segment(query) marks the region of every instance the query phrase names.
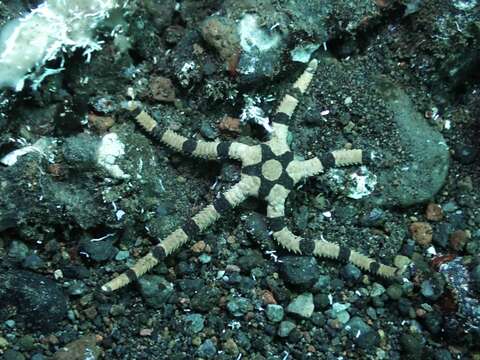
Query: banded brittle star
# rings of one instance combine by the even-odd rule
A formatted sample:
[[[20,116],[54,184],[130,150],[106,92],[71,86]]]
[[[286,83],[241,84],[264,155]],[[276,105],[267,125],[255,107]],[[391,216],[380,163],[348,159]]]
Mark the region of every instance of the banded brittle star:
[[[203,231],[222,216],[227,211],[239,205],[248,197],[254,197],[265,200],[267,204],[267,216],[272,234],[277,243],[289,251],[299,254],[330,258],[352,263],[362,269],[387,278],[395,276],[399,269],[379,263],[374,260],[348,248],[322,239],[309,239],[294,235],[288,228],[285,221],[285,204],[287,197],[299,182],[309,177],[315,176],[334,166],[344,166],[362,164],[367,160],[364,152],[358,149],[333,151],[322,156],[306,160],[297,160],[287,143],[288,125],[301,96],[307,89],[316,71],[317,61],[313,59],[282,100],[273,116],[271,136],[268,141],[252,146],[237,142],[219,141],[212,142],[188,139],[168,129],[164,129],[149,115],[138,106],[133,103],[131,110],[138,124],[155,139],[177,151],[196,158],[224,160],[229,159],[241,161],[241,181],[225,192],[219,194],[212,204],[208,205],[152,248],[150,252],[124,273],[102,286],[103,290],[109,292],[114,291],[134,281],[147,272],[166,256],[171,254],[195,235]]]

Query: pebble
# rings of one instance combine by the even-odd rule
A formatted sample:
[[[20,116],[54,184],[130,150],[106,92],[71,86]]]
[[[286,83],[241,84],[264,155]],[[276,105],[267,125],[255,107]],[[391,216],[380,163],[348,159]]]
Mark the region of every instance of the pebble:
[[[296,327],[295,323],[294,323],[290,321],[282,321],[280,324],[277,332],[278,336],[283,338],[288,337],[292,330]]]
[[[200,133],[205,139],[210,140],[215,140],[219,135],[219,134],[216,128],[215,128],[208,122],[202,122],[200,129]]]
[[[22,267],[28,270],[37,270],[42,268],[45,264],[43,260],[36,254],[32,254],[30,255],[29,255],[24,259],[22,263]]]
[[[227,308],[230,313],[235,317],[239,317],[244,315],[248,312],[253,310],[253,306],[250,301],[246,298],[242,297],[235,297],[233,298],[227,302]]]
[[[207,264],[211,262],[212,258],[210,255],[206,254],[201,254],[198,258],[201,263],[203,264]]]
[[[470,234],[468,231],[462,230],[456,230],[450,235],[449,240],[450,246],[456,251],[462,251],[470,238]]]
[[[53,355],[52,360],[95,360],[99,358],[101,353],[100,349],[96,344],[96,336],[92,334],[88,334],[83,336],[76,340],[64,346]]]
[[[354,282],[358,281],[362,276],[362,272],[359,268],[352,264],[346,264],[346,265],[342,267],[341,274],[343,278],[347,281]]]
[[[185,321],[187,325],[187,329],[190,334],[194,334],[198,333],[204,329],[205,322],[205,318],[203,315],[194,313],[192,314],[188,314],[184,316],[184,321]]]
[[[391,284],[387,289],[387,295],[393,300],[398,300],[402,297],[403,293],[403,290],[401,285],[399,284]]]
[[[106,261],[112,258],[117,254],[117,249],[113,245],[114,236],[111,236],[99,241],[92,241],[92,239],[81,239],[79,246],[79,251],[80,255],[86,256],[90,259],[96,262],[101,262]]]
[[[366,323],[361,317],[355,316],[349,321],[345,327],[351,338],[354,343],[361,348],[365,349],[372,348],[378,345],[380,338],[376,331]]]
[[[24,360],[26,359],[24,355],[21,353],[17,351],[10,349],[6,351],[5,351],[2,358],[4,360]]]
[[[443,218],[443,211],[441,206],[437,204],[433,203],[429,203],[426,208],[425,216],[427,220],[434,221],[441,221]]]
[[[79,280],[73,280],[68,287],[68,294],[72,296],[80,296],[84,294],[87,290],[88,289],[86,285],[83,281]]]
[[[119,250],[115,256],[115,260],[118,261],[122,261],[128,259],[130,255],[130,252],[127,250]]]
[[[434,354],[434,359],[437,360],[452,360],[453,358],[451,354],[448,350],[444,349],[436,349],[435,353]],[[477,355],[477,360],[478,360],[478,356]]]
[[[433,242],[434,244],[443,247],[441,248],[446,248],[448,244],[450,235],[453,231],[453,227],[451,224],[444,222],[437,224],[434,228],[432,236]]]
[[[16,324],[16,322],[14,320],[10,319],[11,320],[6,320],[4,323],[7,327],[12,328],[14,328]]]
[[[170,297],[174,293],[173,284],[167,281],[164,277],[157,275],[152,275],[148,274],[140,278],[138,282],[142,296],[145,300],[149,306],[157,309],[162,307]]]
[[[400,344],[403,350],[404,351],[409,354],[414,355],[418,358],[422,358],[422,354],[424,346],[424,341],[420,334],[402,334],[400,337]]]
[[[11,242],[8,252],[8,258],[13,261],[16,262],[22,262],[28,256],[29,250],[28,246],[22,242],[20,241],[15,240]]]
[[[9,343],[4,337],[0,336],[0,349],[4,349],[8,347]]]
[[[19,339],[18,344],[22,351],[28,351],[26,352],[33,350],[34,346],[34,340],[33,336],[29,335],[25,335]]]
[[[371,297],[375,297],[380,296],[385,293],[386,290],[385,289],[381,284],[377,283],[373,283],[370,291],[370,295]]]
[[[238,346],[235,341],[231,338],[228,338],[223,345],[223,348],[227,354],[232,355],[237,355],[239,351]]]
[[[287,307],[286,312],[296,315],[302,318],[309,318],[312,316],[314,309],[313,295],[310,293],[303,293],[292,300]]]
[[[290,284],[306,289],[314,285],[317,281],[320,275],[320,270],[317,261],[314,257],[306,256],[286,256],[281,259],[283,263],[280,263],[280,271],[283,279]]]
[[[457,144],[454,148],[454,158],[459,162],[464,165],[468,165],[474,162],[478,154],[478,152],[477,148],[471,145],[463,144]]]
[[[6,271],[0,273],[0,307],[16,309],[16,319],[22,320],[28,328],[36,329],[40,328],[44,331],[51,331],[58,327],[61,321],[66,317],[67,311],[67,303],[65,295],[59,285],[48,277],[31,272],[22,270]]]
[[[393,258],[393,263],[397,268],[402,269],[408,266],[412,261],[409,257],[401,255],[396,255],[394,259]]]
[[[432,278],[424,281],[421,284],[420,291],[421,293],[425,298],[433,301],[438,300],[443,293],[444,289],[444,284],[440,283],[440,281]]]
[[[40,353],[36,353],[32,355],[31,360],[44,360],[48,359],[42,354]]]
[[[426,247],[431,244],[432,240],[432,236],[433,232],[432,228],[429,223],[423,222],[413,222],[410,226],[410,231],[413,238],[419,245]]]
[[[144,328],[139,331],[139,335],[143,337],[150,337],[152,335],[153,331],[153,329],[151,328]]]
[[[363,226],[368,227],[375,227],[379,226],[383,224],[385,220],[385,213],[382,209],[378,208],[373,208],[371,211],[361,217],[360,222]]]
[[[217,288],[212,288],[205,286],[198,291],[191,299],[191,306],[194,311],[205,312],[209,311],[218,304],[220,297],[220,290]]]
[[[204,252],[206,248],[206,244],[205,241],[201,240],[203,241],[198,241],[192,245],[190,249],[193,251],[191,252],[198,254]]]
[[[283,320],[284,316],[284,310],[282,306],[274,304],[268,304],[266,308],[266,315],[268,319],[269,320],[273,322],[280,322]]]
[[[211,359],[215,357],[217,352],[217,349],[215,345],[212,340],[208,339],[206,339],[199,347],[197,351],[197,355],[202,358],[204,358]]]

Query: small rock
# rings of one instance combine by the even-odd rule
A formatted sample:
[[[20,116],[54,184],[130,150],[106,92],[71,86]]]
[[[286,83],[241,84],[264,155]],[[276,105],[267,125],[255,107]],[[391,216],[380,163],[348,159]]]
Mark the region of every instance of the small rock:
[[[378,208],[373,208],[369,213],[361,217],[360,222],[363,226],[369,227],[373,227],[380,226],[384,221],[385,216],[385,212],[382,209]]]
[[[227,354],[232,355],[237,355],[239,351],[238,346],[235,341],[231,338],[228,338],[223,345],[223,348]]]
[[[190,334],[194,334],[198,333],[204,329],[205,322],[205,318],[203,315],[199,314],[188,314],[184,316],[184,320],[186,323],[187,329]]]
[[[215,140],[218,136],[219,135],[217,131],[214,127],[211,126],[209,122],[202,122],[200,129],[200,133],[205,139],[210,140]]]
[[[14,328],[16,324],[15,320],[9,319],[11,320],[7,320],[6,319],[5,324],[8,328],[12,329]]]
[[[381,295],[385,293],[386,290],[385,289],[381,284],[377,283],[373,283],[372,286],[372,288],[370,292],[370,296],[372,297],[376,297]]]
[[[206,244],[205,241],[201,240],[203,241],[199,241],[192,245],[191,248],[192,252],[198,254],[204,252],[206,248]]]
[[[266,308],[266,315],[269,320],[273,322],[279,322],[283,320],[284,314],[284,310],[282,306],[273,304],[269,304]]]
[[[351,338],[356,345],[364,349],[372,348],[376,346],[379,342],[379,337],[375,330],[367,324],[359,317],[355,316],[349,321],[345,327]]]
[[[140,286],[140,291],[147,304],[156,309],[161,308],[170,297],[174,293],[173,284],[167,281],[164,277],[157,275],[151,275],[147,274],[140,278],[138,282],[139,288]]]
[[[21,270],[15,271],[6,271],[0,273],[0,307],[16,309],[16,319],[21,319],[24,324],[29,328],[50,331],[56,329],[61,321],[67,314],[67,303],[66,298],[61,288],[53,281],[45,276],[30,272]]]
[[[129,258],[130,254],[128,250],[120,250],[122,251],[118,251],[118,252],[115,256],[115,260],[117,261],[121,261],[125,260]]]
[[[98,241],[92,241],[92,239],[83,239],[80,241],[79,248],[80,254],[86,256],[90,259],[97,262],[102,262],[108,260],[112,258],[116,255],[117,250],[113,245],[113,237],[107,237],[102,240]]]
[[[191,299],[191,306],[194,311],[205,312],[209,312],[212,308],[218,304],[220,297],[220,290],[217,288],[213,288],[205,286],[199,290]]]
[[[433,242],[436,245],[438,245],[444,248],[448,245],[449,237],[453,230],[453,227],[448,223],[443,222],[438,224],[437,224],[434,229],[432,236]]]
[[[52,360],[95,360],[99,358],[101,353],[100,348],[96,344],[96,336],[92,334],[88,335],[85,335],[74,341],[66,345],[59,350],[53,355]]]
[[[8,347],[9,343],[5,338],[0,336],[0,349],[4,349]]]
[[[20,352],[10,349],[6,351],[5,352],[3,355],[2,360],[24,360],[26,359],[24,355]]]
[[[440,283],[438,280],[434,279],[429,279],[422,282],[421,285],[420,291],[423,296],[428,299],[433,301],[438,300],[443,293],[444,287],[444,283]]]
[[[210,255],[206,254],[201,254],[198,258],[200,262],[201,263],[203,264],[207,264],[211,262],[212,258]]]
[[[152,335],[153,331],[153,329],[151,328],[144,328],[139,331],[139,335],[143,337],[148,337]]]
[[[165,77],[159,76],[154,76],[149,79],[149,86],[150,94],[152,98],[158,101],[169,102],[174,102],[176,97],[175,96],[175,89],[171,80]]]
[[[422,358],[422,354],[424,346],[424,340],[420,334],[402,334],[400,337],[400,344],[403,350],[404,351],[409,354],[414,355],[418,358]]]
[[[306,256],[284,256],[280,265],[280,270],[285,281],[293,285],[299,286],[305,290],[313,286],[320,276],[320,270],[317,261],[314,257]]]
[[[352,264],[346,264],[346,265],[342,267],[341,273],[343,278],[347,281],[349,281],[353,282],[357,281],[362,277],[362,273],[360,269],[354,265]]]
[[[91,113],[89,114],[88,115],[88,121],[89,123],[97,132],[102,134],[108,131],[115,123],[114,119],[112,117],[108,116],[99,116],[92,113]]]
[[[288,337],[288,336],[293,329],[295,329],[296,325],[293,322],[289,321],[282,321],[280,324],[277,332],[278,336],[283,338]]]
[[[449,240],[450,245],[454,250],[459,251],[463,250],[463,249],[470,238],[470,234],[468,231],[460,230],[456,230],[450,235]]]
[[[440,205],[433,203],[429,203],[427,206],[425,215],[427,219],[427,220],[434,221],[441,221],[443,218],[443,211]]]
[[[119,316],[125,313],[125,306],[122,304],[113,304],[110,310],[110,314],[113,316]]]
[[[457,144],[454,148],[454,158],[459,162],[464,165],[468,165],[474,162],[477,156],[478,152],[478,151],[475,146],[464,144]]]
[[[95,319],[98,313],[96,308],[95,306],[91,306],[87,308],[83,311],[83,312],[88,319],[93,320]]]
[[[248,312],[253,310],[253,306],[250,301],[246,298],[242,297],[235,297],[228,301],[227,306],[228,311],[235,317],[239,317],[244,315]]]
[[[295,298],[287,307],[287,312],[307,319],[311,317],[313,313],[314,309],[313,295],[310,293],[303,293]]]
[[[30,255],[29,255],[24,259],[22,263],[22,267],[28,270],[37,270],[42,268],[45,264],[43,260],[36,254],[32,254]]]
[[[432,241],[432,236],[433,232],[432,228],[429,223],[423,222],[415,222],[410,225],[410,231],[414,240],[419,244],[422,246],[426,247],[430,245]]]
[[[409,257],[401,255],[396,255],[394,259],[394,266],[400,269],[403,269],[407,267],[412,261]]]
[[[241,122],[239,118],[236,118],[225,115],[220,122],[218,126],[219,130],[223,132],[229,131],[227,132],[237,133],[237,134],[241,132],[241,130],[240,126]]]
[[[72,296],[80,296],[84,294],[87,290],[87,286],[86,285],[83,281],[79,280],[73,280],[69,286],[68,287],[68,294]]]
[[[393,300],[398,300],[402,297],[403,293],[403,290],[401,285],[397,284],[391,284],[387,289],[387,293],[389,297]]]
[[[211,359],[215,357],[217,352],[217,349],[215,345],[212,340],[208,339],[207,339],[200,345],[197,351],[197,355],[202,358],[204,358]]]
[[[22,242],[15,240],[11,242],[8,252],[8,258],[17,263],[24,261],[24,259],[28,256],[29,250],[28,246]]]
[[[267,305],[270,304],[277,304],[277,302],[274,296],[271,291],[265,290],[262,294],[262,299],[263,303]]]

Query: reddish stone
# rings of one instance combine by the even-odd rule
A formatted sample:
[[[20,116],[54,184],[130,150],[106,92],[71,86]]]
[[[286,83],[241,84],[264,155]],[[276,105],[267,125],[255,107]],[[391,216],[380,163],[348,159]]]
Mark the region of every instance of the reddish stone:
[[[433,203],[429,203],[427,206],[425,215],[428,220],[433,221],[439,221],[443,219],[443,211],[440,205]]]

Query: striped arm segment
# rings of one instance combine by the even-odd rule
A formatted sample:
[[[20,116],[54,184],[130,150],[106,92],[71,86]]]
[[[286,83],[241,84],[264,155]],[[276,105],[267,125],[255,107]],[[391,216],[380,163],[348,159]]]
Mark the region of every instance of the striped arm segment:
[[[354,264],[363,270],[382,277],[389,278],[396,276],[399,272],[397,268],[388,266],[377,262],[370,258],[346,247],[323,240],[315,240],[307,239],[297,236],[290,231],[286,225],[284,213],[285,200],[289,193],[279,188],[274,187],[267,201],[269,202],[267,206],[267,215],[274,238],[282,247],[297,254],[308,255],[333,259]]]
[[[292,86],[292,87],[288,93],[284,95],[277,108],[272,120],[272,138],[271,143],[272,149],[275,153],[275,148],[278,147],[277,142],[283,146],[279,148],[278,153],[283,152],[282,148],[286,144],[288,132],[288,125],[293,114],[299,102],[299,97],[306,92],[313,78],[318,66],[318,61],[314,59],[309,62],[308,66]]]
[[[287,172],[294,181],[295,184],[304,179],[310,177],[315,176],[333,167],[339,167],[365,164],[367,161],[365,153],[359,149],[354,149],[352,150],[339,150],[330,152],[320,157],[315,157],[304,161],[296,160],[292,161],[287,168]]]
[[[205,207],[182,226],[171,233],[158,244],[152,248],[150,252],[142,258],[132,267],[117,277],[102,286],[102,290],[106,292],[112,292],[125,286],[139,278],[147,272],[167,256],[171,254],[190,239],[203,231],[216,221],[227,211],[237,206],[241,203],[249,196],[258,191],[258,181],[252,177],[244,176],[241,181],[224,193],[222,193],[209,205]]]
[[[137,106],[132,106],[131,111],[133,116],[138,124],[149,134],[158,141],[163,143],[174,150],[194,157],[213,160],[214,159],[220,160],[229,158],[236,160],[242,160],[245,152],[248,146],[237,142],[221,141],[206,141],[189,139],[169,129],[164,129],[146,112]]]

